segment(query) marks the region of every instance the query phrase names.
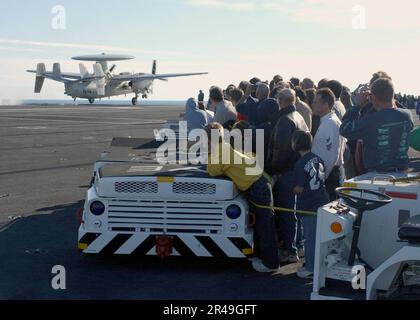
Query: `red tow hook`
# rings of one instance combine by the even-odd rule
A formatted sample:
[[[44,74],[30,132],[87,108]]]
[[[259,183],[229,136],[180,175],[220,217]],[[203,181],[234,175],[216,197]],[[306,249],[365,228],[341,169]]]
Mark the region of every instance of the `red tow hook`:
[[[76,212],[76,220],[81,224],[85,223],[84,222],[82,218],[83,214],[84,208],[79,208]]]
[[[156,238],[156,252],[157,256],[163,259],[170,256],[172,254],[173,250],[173,239],[172,237],[158,236]]]

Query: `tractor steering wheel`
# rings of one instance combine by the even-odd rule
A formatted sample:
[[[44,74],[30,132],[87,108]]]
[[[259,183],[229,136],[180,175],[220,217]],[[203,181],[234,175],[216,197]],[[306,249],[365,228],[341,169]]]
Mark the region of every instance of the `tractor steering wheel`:
[[[386,205],[392,202],[392,198],[385,194],[373,191],[363,189],[351,188],[337,188],[336,191],[337,195],[344,200],[345,203],[351,207],[359,211],[371,211]],[[363,196],[365,195],[372,195],[378,199],[368,199]],[[356,192],[360,193],[360,196],[353,195],[352,192]]]

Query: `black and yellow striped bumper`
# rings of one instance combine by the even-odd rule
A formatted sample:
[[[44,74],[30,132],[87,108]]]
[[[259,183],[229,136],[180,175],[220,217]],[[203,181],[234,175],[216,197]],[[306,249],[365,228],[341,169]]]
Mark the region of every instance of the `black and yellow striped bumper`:
[[[253,254],[252,235],[245,237],[229,237],[217,235],[203,235],[181,234],[179,235],[164,235],[172,238],[172,256],[218,257],[227,258],[247,258]],[[133,234],[109,232],[105,233],[91,233],[87,232],[79,236],[78,248],[85,253],[104,254],[141,255],[157,255],[156,244],[156,238],[163,235],[136,233]]]

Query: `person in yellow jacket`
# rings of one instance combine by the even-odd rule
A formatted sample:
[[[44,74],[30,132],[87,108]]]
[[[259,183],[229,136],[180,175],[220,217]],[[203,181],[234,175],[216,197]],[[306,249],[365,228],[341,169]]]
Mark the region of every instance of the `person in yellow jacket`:
[[[260,169],[255,166],[255,161],[251,155],[246,155],[232,148],[231,145],[224,140],[224,131],[222,125],[218,123],[213,123],[205,127],[209,143],[209,153],[207,167],[207,171],[210,176],[226,176],[230,178],[239,190],[247,193],[249,200],[259,205],[272,207],[273,203],[272,188],[269,176]],[[279,264],[278,252],[273,210],[263,208],[250,206],[254,211],[256,216],[255,233],[256,233],[255,242],[256,258],[252,260],[252,265],[255,270],[259,272],[273,272],[277,271]],[[212,140],[212,136],[217,138]]]

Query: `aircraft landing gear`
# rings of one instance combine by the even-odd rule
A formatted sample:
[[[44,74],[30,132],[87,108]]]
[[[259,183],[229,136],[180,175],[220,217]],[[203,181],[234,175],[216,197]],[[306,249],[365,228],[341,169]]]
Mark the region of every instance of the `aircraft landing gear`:
[[[132,100],[132,104],[133,106],[137,105],[137,97],[133,97]]]
[[[90,104],[93,104],[95,100],[96,99],[90,98],[88,100]]]
[[[148,98],[147,94],[143,94],[142,97],[143,99],[147,99]]]

